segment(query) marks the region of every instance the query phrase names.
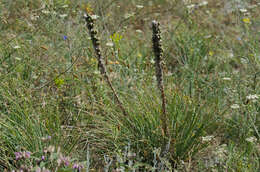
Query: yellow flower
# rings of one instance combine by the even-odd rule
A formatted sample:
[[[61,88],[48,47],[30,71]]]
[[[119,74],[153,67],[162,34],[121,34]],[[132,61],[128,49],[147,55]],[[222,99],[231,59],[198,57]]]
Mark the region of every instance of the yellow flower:
[[[59,89],[64,83],[64,79],[58,78],[56,78],[54,82],[55,82],[55,84]]]
[[[83,9],[84,9],[86,13],[87,11],[87,13],[92,15],[93,13],[93,9],[89,3],[83,5]]]
[[[142,55],[139,51],[137,54],[138,59],[139,58],[143,57],[142,56]]]
[[[117,61],[110,61],[109,59],[108,64],[121,64]]]
[[[110,36],[111,40],[116,44],[120,42],[119,41],[123,38],[121,37],[123,36],[118,33],[114,33],[114,34]]]
[[[209,51],[209,56],[213,56],[214,54],[214,52],[213,51]]]
[[[250,18],[243,18],[243,20],[242,21],[246,24],[250,24],[251,23]]]

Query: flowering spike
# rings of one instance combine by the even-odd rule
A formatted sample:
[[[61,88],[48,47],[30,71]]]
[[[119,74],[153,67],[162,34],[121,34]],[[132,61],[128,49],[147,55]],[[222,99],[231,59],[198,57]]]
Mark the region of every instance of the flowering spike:
[[[166,120],[167,120],[166,111],[166,99],[164,91],[163,79],[162,60],[163,51],[161,43],[161,38],[160,34],[161,32],[159,26],[160,25],[156,20],[152,21],[152,27],[153,35],[152,37],[153,49],[155,56],[155,62],[156,72],[157,84],[159,89],[161,93],[162,105],[162,113],[161,117],[163,133],[164,134],[167,136],[168,134]]]
[[[123,105],[117,94],[117,93],[112,85],[112,84],[109,77],[107,73],[106,67],[104,63],[104,59],[101,53],[100,41],[98,37],[97,36],[98,31],[94,29],[94,20],[91,15],[87,14],[85,14],[84,17],[85,18],[92,42],[97,58],[98,62],[98,67],[101,73],[105,79],[113,93],[119,106],[119,107],[122,111],[125,116],[127,115],[127,113],[123,106]]]

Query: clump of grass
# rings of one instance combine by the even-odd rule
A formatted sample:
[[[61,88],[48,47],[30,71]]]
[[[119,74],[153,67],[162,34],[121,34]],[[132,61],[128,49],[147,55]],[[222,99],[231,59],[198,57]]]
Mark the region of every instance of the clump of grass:
[[[120,119],[116,112],[109,113],[104,117],[97,117],[96,126],[95,137],[99,136],[103,138],[103,143],[98,145],[112,151],[119,151],[127,144],[131,142],[134,150],[144,161],[152,164],[154,163],[150,161],[153,156],[152,151],[158,148],[159,152],[158,158],[161,160],[166,157],[170,159],[172,167],[176,167],[180,160],[186,160],[194,155],[206,145],[201,142],[201,138],[205,133],[206,129],[210,126],[208,121],[213,117],[206,112],[202,110],[202,106],[198,108],[197,103],[192,101],[191,99],[185,101],[185,96],[179,93],[171,92],[170,102],[166,107],[166,96],[164,92],[162,64],[162,50],[159,26],[158,22],[153,22],[153,46],[156,57],[156,71],[157,85],[161,93],[161,97],[157,95],[155,88],[152,87],[153,84],[147,84],[151,87],[141,87],[136,89],[136,94],[138,99],[129,97],[126,104],[130,110],[126,118]],[[159,105],[163,104],[161,109]],[[167,138],[170,140],[166,143]],[[166,109],[168,113],[166,117]]]

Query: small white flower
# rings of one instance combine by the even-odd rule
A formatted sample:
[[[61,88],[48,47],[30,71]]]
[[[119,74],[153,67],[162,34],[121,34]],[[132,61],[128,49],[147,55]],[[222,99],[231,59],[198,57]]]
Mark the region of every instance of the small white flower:
[[[206,39],[208,39],[212,37],[212,35],[207,35],[203,37]]]
[[[257,138],[254,136],[244,139],[248,142],[253,143],[257,141]]]
[[[247,9],[240,9],[238,10],[242,13],[246,13],[247,11]]]
[[[155,62],[153,58],[150,62],[153,64],[155,63]]]
[[[208,2],[206,1],[202,1],[202,2],[197,5],[200,6],[204,6],[208,4]]]
[[[246,96],[247,101],[248,100],[252,100],[252,102],[256,102],[256,99],[260,98],[259,97],[259,95],[253,94],[255,95],[250,95]]]
[[[17,45],[12,48],[16,49],[18,49],[22,48],[18,45]]]
[[[97,15],[91,15],[91,18],[95,20],[99,18],[99,16]]]
[[[228,55],[229,58],[233,58],[234,56],[233,52],[229,52]]]
[[[106,46],[113,47],[114,46],[113,42],[108,42],[107,41]]]
[[[239,109],[239,105],[238,104],[234,104],[230,106],[232,109]]]
[[[215,156],[221,159],[225,159],[226,158],[227,150],[227,145],[225,144],[221,144],[223,145],[219,145],[214,152],[213,152]]]
[[[136,5],[136,8],[141,9],[145,6],[140,5]]]
[[[51,12],[47,10],[42,10],[41,12],[45,14],[49,14]]]
[[[134,13],[128,13],[124,15],[125,20],[126,19],[130,18],[134,16]]]
[[[246,64],[248,63],[248,60],[244,58],[241,58],[241,63]]]
[[[14,58],[18,61],[21,61],[21,58],[17,57]]]
[[[222,78],[222,80],[229,81],[231,81],[231,78],[227,77],[223,77],[225,78]]]
[[[195,7],[195,4],[193,4],[185,6],[189,9],[191,9]]]
[[[36,15],[32,15],[31,18],[31,20],[35,20],[34,21],[38,19],[40,17]]]
[[[143,31],[138,29],[135,31],[138,33],[143,33]]]
[[[94,74],[99,75],[100,73],[100,71],[96,70],[95,69]]]
[[[68,7],[67,3],[66,5],[63,5],[62,8],[68,8]]]
[[[67,14],[63,14],[59,15],[61,18],[64,18],[68,16]]]
[[[209,136],[202,137],[202,141],[204,142],[208,142],[212,140],[212,139],[215,137],[211,135]]]

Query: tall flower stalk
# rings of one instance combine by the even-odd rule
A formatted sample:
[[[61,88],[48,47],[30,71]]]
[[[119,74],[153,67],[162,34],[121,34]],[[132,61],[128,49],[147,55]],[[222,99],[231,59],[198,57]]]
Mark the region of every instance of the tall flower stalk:
[[[87,27],[89,31],[89,33],[91,37],[92,43],[97,57],[98,63],[98,67],[102,75],[105,79],[107,83],[112,91],[117,102],[119,107],[125,116],[127,115],[127,113],[118,95],[113,86],[109,77],[107,73],[106,67],[104,61],[104,59],[101,53],[101,49],[99,37],[98,39],[97,35],[98,31],[94,28],[94,20],[91,15],[87,14],[85,14],[84,17],[86,21]]]
[[[162,59],[163,51],[161,41],[161,32],[159,26],[160,24],[156,21],[152,21],[152,27],[153,35],[152,37],[153,49],[155,56],[155,62],[156,72],[157,84],[159,89],[161,93],[162,105],[162,113],[161,118],[162,124],[162,128],[165,135],[168,136],[168,132],[167,125],[166,120],[167,122],[166,107],[166,99],[164,90],[163,79]]]

